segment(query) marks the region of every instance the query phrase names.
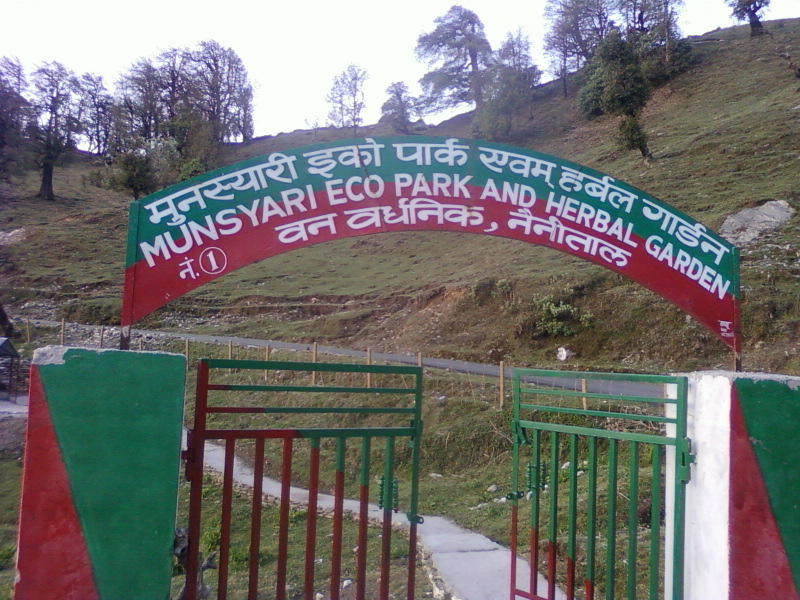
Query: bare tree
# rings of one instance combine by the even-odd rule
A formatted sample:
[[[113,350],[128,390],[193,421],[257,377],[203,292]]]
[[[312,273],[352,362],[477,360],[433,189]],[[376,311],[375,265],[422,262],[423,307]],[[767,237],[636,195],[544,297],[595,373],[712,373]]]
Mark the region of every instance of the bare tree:
[[[74,137],[80,129],[76,102],[77,82],[75,74],[57,61],[43,63],[33,74],[33,106],[36,112],[36,119],[30,124],[31,136],[34,141],[34,151],[42,172],[41,186],[38,195],[43,199],[52,201],[55,197],[53,187],[53,174],[57,160],[67,148],[74,146]]]
[[[88,143],[88,150],[99,154],[106,154],[111,131],[113,98],[105,86],[102,76],[89,73],[85,73],[77,81],[77,90],[79,95],[81,112],[80,119],[83,125],[83,133]]]
[[[614,0],[549,0],[545,10],[545,15],[550,24],[550,30],[546,36],[545,43],[546,52],[552,56],[564,55],[578,58],[582,61],[588,61],[593,57],[596,47],[613,26]]]
[[[332,87],[326,98],[330,106],[328,121],[332,126],[340,128],[352,128],[354,134],[357,133],[358,128],[363,122],[362,114],[365,107],[365,102],[363,88],[368,76],[367,71],[351,64],[340,74],[334,78]]]
[[[214,40],[201,42],[196,50],[189,52],[191,76],[191,96],[196,107],[212,125],[218,142],[249,141],[253,135],[252,110],[252,89],[244,64],[234,50],[223,46]]]
[[[152,59],[143,58],[136,61],[127,73],[120,78],[117,84],[118,100],[123,107],[125,116],[128,122],[127,126],[130,133],[145,140],[151,140],[156,138],[161,130],[161,126],[167,118],[161,96],[162,90],[162,84],[159,69]]]
[[[26,114],[28,110],[28,103],[24,96],[27,85],[23,67],[18,58],[2,57],[0,61],[0,180],[7,179],[12,171],[17,158],[18,150],[22,140]]]

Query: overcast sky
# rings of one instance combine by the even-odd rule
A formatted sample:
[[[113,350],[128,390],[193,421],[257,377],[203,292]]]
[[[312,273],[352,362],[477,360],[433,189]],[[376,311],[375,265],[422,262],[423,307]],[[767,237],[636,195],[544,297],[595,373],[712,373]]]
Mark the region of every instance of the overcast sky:
[[[245,64],[255,88],[255,135],[265,135],[325,124],[328,110],[325,98],[335,77],[353,63],[367,71],[365,123],[377,122],[388,85],[403,80],[414,94],[419,94],[418,80],[429,68],[415,60],[414,50],[419,34],[433,30],[435,17],[444,15],[456,2],[478,14],[493,48],[498,48],[508,32],[520,28],[532,39],[534,60],[544,70],[548,67],[541,53],[541,42],[547,25],[541,14],[546,0],[325,0],[131,0],[0,0],[3,30],[0,40],[0,56],[18,56],[29,73],[42,61],[57,60],[77,73],[91,72],[103,75],[109,88],[138,58],[151,57],[171,47],[195,46],[199,41],[213,39],[234,49]],[[680,23],[683,35],[693,35],[734,24],[724,0],[686,0]],[[773,0],[765,18],[774,19],[800,16],[799,0]]]

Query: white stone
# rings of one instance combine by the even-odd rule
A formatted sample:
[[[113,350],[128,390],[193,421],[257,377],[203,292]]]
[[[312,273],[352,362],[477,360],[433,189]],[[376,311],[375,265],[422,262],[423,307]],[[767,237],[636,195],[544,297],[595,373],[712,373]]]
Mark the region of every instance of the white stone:
[[[720,235],[730,242],[738,246],[745,245],[755,240],[766,232],[780,228],[789,221],[796,212],[786,200],[772,200],[760,206],[743,210],[726,218],[720,229]]]

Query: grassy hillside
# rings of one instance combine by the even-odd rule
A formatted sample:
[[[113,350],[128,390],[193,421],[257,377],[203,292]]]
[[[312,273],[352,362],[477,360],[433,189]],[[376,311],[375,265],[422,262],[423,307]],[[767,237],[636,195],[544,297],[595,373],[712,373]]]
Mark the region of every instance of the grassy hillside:
[[[733,361],[723,345],[670,304],[609,271],[545,248],[468,234],[382,234],[312,247],[244,268],[177,301],[147,318],[141,326],[174,328],[409,352],[519,365],[554,366],[556,348],[567,344],[575,353],[571,369],[661,371],[730,367]],[[656,159],[645,164],[635,152],[617,152],[611,141],[615,118],[584,121],[577,114],[573,93],[565,99],[558,84],[542,85],[530,109],[517,117],[514,144],[559,156],[603,171],[647,191],[717,229],[727,214],[774,199],[783,199],[800,209],[797,168],[800,163],[800,85],[786,58],[800,59],[800,19],[768,23],[772,36],[750,40],[747,26],[716,31],[692,40],[698,60],[695,68],[656,91],[642,118]],[[115,323],[119,312],[128,198],[93,185],[104,167],[85,156],[76,156],[56,173],[56,203],[35,200],[36,172],[31,172],[0,191],[0,232],[18,231],[17,242],[0,245],[0,299],[14,319],[24,316],[61,317],[79,321]],[[800,373],[797,337],[800,312],[798,245],[800,222],[796,217],[786,228],[743,249],[745,369]],[[227,148],[220,164],[229,164],[258,154],[351,135],[320,129],[271,136]],[[429,129],[426,134],[470,136],[468,113]],[[384,133],[377,126],[367,130],[372,136]]]

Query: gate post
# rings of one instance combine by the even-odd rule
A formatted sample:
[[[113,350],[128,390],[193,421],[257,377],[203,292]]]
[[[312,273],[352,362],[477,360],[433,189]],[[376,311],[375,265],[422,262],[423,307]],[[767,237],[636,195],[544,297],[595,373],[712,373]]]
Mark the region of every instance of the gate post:
[[[97,600],[101,598],[166,598],[170,587],[181,434],[185,364],[181,355],[56,347],[37,349],[31,370],[29,408],[24,462],[18,545],[17,578],[13,594],[16,600]]]
[[[800,496],[800,446],[797,442],[797,433],[800,429],[800,377],[732,372],[700,372],[689,375],[688,434],[696,459],[686,491],[685,572],[684,597],[688,600],[711,598],[722,600],[741,600],[766,599],[797,600],[800,587],[800,523],[797,500]]]

